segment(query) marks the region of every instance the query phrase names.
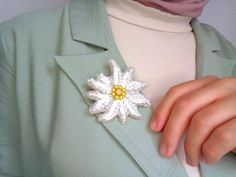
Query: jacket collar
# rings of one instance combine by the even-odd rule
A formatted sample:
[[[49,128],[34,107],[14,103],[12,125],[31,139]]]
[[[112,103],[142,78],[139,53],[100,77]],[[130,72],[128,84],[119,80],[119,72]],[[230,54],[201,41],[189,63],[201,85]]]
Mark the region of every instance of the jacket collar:
[[[110,74],[109,73],[107,65],[107,60],[111,58],[116,59],[117,63],[124,69],[127,68],[115,45],[108,17],[105,8],[103,0],[75,0],[70,3],[69,11],[72,39],[78,41],[95,46],[105,51],[98,50],[99,52],[91,54],[87,54],[72,56],[56,56],[55,59],[57,63],[78,88],[86,103],[90,106],[91,102],[86,98],[86,93],[89,89],[85,87],[87,78],[93,77],[98,73]],[[160,134],[154,134],[150,132],[147,127],[148,123],[148,119],[152,113],[151,109],[141,109],[142,114],[144,115],[145,119],[138,121],[128,121],[125,125],[121,125],[115,121],[108,123],[101,124],[123,147],[130,155],[146,174],[148,176],[161,176],[165,177],[172,176],[178,176],[185,177],[187,176],[176,156],[171,159],[166,159],[161,157],[156,149],[158,145]],[[220,76],[231,75],[235,62],[226,58],[217,55],[216,52],[220,50],[220,44],[218,39],[211,31],[206,28],[203,28],[196,18],[191,22],[197,43],[197,69],[196,78],[211,74]],[[209,177],[212,176],[218,177],[223,175],[219,170],[212,170],[213,172],[207,173],[208,172],[204,165],[201,166],[203,176]],[[229,168],[228,172],[232,171],[232,175],[235,173],[234,168]]]
[[[104,4],[103,0],[98,0],[91,3],[86,2],[86,0],[80,0],[78,4],[78,0],[75,0],[70,3],[70,22],[71,26],[72,38],[79,41],[100,47],[105,49],[109,49],[109,47],[115,43],[113,39],[113,35],[111,29],[111,28]],[[212,51],[219,50],[220,46],[219,42],[216,36],[206,29],[204,30],[197,19],[193,19],[191,23],[194,33],[196,37],[198,46],[197,47],[200,52],[209,50]],[[206,42],[202,42],[209,38],[212,40]],[[97,15],[99,11],[99,16]]]
[[[75,40],[100,47],[106,49],[110,49],[108,48],[114,44],[114,42],[113,37],[109,21],[104,4],[103,0],[94,0],[96,1],[88,0],[75,0],[70,3],[69,11],[71,28],[72,38]]]
[[[115,45],[114,39],[108,17],[104,4],[103,0],[98,0],[94,1],[90,0],[75,0],[70,3],[70,7],[69,11],[72,37],[75,40],[99,47],[105,50],[108,50]],[[191,22],[197,45],[196,68],[196,78],[203,77],[201,76],[208,75],[227,76],[232,74],[232,72],[235,62],[227,58],[218,55],[217,52],[221,50],[221,46],[219,40],[216,35],[209,26],[200,24],[197,19],[193,19]],[[224,66],[220,68],[219,66]]]

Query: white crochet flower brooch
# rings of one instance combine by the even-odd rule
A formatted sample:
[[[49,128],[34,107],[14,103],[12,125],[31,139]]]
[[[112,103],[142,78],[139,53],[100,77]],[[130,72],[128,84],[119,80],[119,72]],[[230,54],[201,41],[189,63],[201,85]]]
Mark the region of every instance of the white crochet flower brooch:
[[[148,85],[145,82],[134,80],[134,68],[130,67],[123,73],[120,68],[114,60],[109,60],[109,65],[111,72],[111,76],[106,76],[102,73],[98,75],[96,79],[92,78],[88,79],[87,82],[88,86],[93,90],[86,92],[89,99],[96,101],[90,106],[89,110],[90,114],[96,114],[99,122],[106,122],[111,120],[117,117],[121,123],[125,123],[128,117],[135,118],[133,119],[138,119],[142,118],[142,114],[138,111],[138,106],[147,107],[151,106],[150,102],[141,91]]]

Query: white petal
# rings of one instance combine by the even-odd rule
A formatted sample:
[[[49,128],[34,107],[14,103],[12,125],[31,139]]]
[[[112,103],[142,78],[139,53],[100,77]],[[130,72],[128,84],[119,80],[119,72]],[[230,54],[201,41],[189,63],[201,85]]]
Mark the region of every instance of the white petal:
[[[87,97],[93,100],[97,100],[95,101],[103,99],[108,99],[110,96],[108,94],[104,94],[98,91],[88,91],[87,93]]]
[[[128,94],[126,95],[127,99],[128,99],[133,103],[139,106],[149,107],[151,105],[149,99],[148,99],[142,94]]]
[[[102,99],[97,101],[90,106],[89,110],[90,114],[96,114],[101,113],[106,111],[108,106],[111,102],[112,101],[111,98],[106,98],[108,99]]]
[[[131,116],[132,117],[138,119],[139,119],[143,116],[139,113],[137,106],[127,99],[124,99],[124,103],[125,105],[128,109]]]
[[[131,67],[129,68],[128,69],[123,75],[121,81],[121,85],[124,87],[126,87],[127,83],[128,83],[133,79],[134,75],[133,76],[134,72],[134,68]]]
[[[112,102],[108,108],[108,109],[105,113],[98,115],[98,121],[103,122],[109,121],[111,120],[116,116],[117,116],[119,108],[119,101],[116,101]]]
[[[109,63],[110,68],[112,73],[113,83],[113,85],[119,85],[121,78],[121,71],[119,67],[115,61],[114,60],[110,60]]]
[[[119,119],[121,123],[125,123],[127,119],[127,117],[129,113],[128,109],[124,103],[124,101],[120,101],[119,106]]]
[[[103,83],[99,81],[95,80],[92,78],[90,79],[88,79],[87,82],[88,86],[93,89],[96,90],[97,90],[103,93],[107,93],[106,94],[110,93],[111,88],[107,85],[106,85]]]
[[[135,92],[140,91],[146,87],[147,86],[146,82],[138,81],[130,81],[132,82],[128,82],[126,88],[128,92]]]
[[[110,78],[101,73],[101,75],[100,73],[97,77],[97,80],[102,82],[106,85],[111,87],[111,85],[112,83]]]

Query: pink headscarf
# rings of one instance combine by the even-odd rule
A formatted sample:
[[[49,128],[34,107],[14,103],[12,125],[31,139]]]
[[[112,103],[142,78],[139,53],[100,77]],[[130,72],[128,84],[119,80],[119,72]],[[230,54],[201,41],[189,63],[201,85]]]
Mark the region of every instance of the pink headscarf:
[[[146,6],[152,7],[169,13],[178,15],[191,17],[195,17],[199,16],[202,12],[204,7],[208,2],[208,0],[134,0]]]

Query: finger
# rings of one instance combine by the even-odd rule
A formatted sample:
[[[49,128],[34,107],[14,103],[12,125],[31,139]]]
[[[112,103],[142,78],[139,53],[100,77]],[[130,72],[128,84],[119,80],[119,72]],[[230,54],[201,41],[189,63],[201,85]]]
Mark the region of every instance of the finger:
[[[150,123],[150,129],[154,131],[158,131],[162,130],[169,116],[171,110],[176,100],[182,96],[186,94],[202,87],[205,85],[218,79],[217,77],[213,76],[206,76],[208,77],[204,77],[197,80],[194,80],[182,83],[169,89],[167,93],[164,97],[161,102],[155,110]]]
[[[222,80],[213,81],[205,85],[201,88],[185,95],[180,98],[176,100],[170,114],[169,119],[168,119],[164,129],[162,138],[160,148],[161,153],[165,156],[171,156],[176,149],[179,140],[184,131],[188,125],[193,115],[204,107],[211,103],[217,99],[222,97],[228,94],[232,94],[232,92],[235,92],[235,86],[232,87],[232,82],[227,79],[220,79]],[[227,87],[227,92],[224,91]]]
[[[210,104],[217,99],[219,93],[222,86],[220,88],[220,84],[218,81],[214,81],[208,84],[207,84],[201,88],[185,95],[178,99],[176,101],[171,111],[171,113],[163,131],[163,134],[161,142],[160,150],[162,155],[167,156],[167,157],[172,155],[176,149],[178,143],[181,136],[184,132],[188,125],[193,115],[204,107]]]
[[[228,121],[233,118],[236,114],[235,108],[236,102],[236,96],[229,96],[231,97],[224,98],[213,103],[204,108],[195,114],[192,119],[189,126],[187,135],[185,141],[185,145],[186,159],[188,164],[193,166],[197,166],[198,165],[201,153],[201,147],[204,142],[213,130],[222,124]]]
[[[235,137],[236,131],[236,116],[235,118],[229,121],[225,124],[219,127],[213,131],[213,132],[203,145],[202,148],[202,159],[205,163],[210,164],[217,162],[222,156],[233,150],[236,146],[236,135]]]

